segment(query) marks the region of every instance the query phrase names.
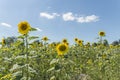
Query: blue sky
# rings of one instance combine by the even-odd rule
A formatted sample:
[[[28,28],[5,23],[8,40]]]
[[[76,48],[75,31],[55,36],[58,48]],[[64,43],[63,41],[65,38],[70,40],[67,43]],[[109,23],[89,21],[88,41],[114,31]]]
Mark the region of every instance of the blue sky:
[[[17,24],[21,21],[28,21],[32,27],[34,27],[38,29],[38,31],[36,32],[32,32],[31,35],[36,35],[40,37],[41,38],[44,36],[48,36],[48,38],[52,41],[61,41],[64,37],[65,39],[66,37],[71,44],[76,37],[85,41],[86,42],[88,41],[93,42],[97,41],[96,38],[97,36],[98,38],[98,32],[100,31],[104,31],[106,32],[106,36],[105,38],[111,43],[112,41],[120,39],[120,21],[120,0],[0,0],[0,39],[4,37],[12,36],[16,36],[21,35],[18,33]]]

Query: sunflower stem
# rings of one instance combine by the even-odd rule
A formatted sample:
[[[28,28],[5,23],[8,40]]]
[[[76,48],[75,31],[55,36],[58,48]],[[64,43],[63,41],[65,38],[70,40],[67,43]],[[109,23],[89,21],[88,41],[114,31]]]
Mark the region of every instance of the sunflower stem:
[[[100,36],[100,44],[102,44],[102,36]]]
[[[26,65],[27,73],[26,71],[27,75],[27,79],[26,80],[30,79],[29,78],[29,74],[28,70],[29,64],[28,66],[29,62],[29,58],[28,55],[29,57],[28,48],[28,44],[27,35],[25,35],[25,40],[26,52],[26,59],[27,67]]]

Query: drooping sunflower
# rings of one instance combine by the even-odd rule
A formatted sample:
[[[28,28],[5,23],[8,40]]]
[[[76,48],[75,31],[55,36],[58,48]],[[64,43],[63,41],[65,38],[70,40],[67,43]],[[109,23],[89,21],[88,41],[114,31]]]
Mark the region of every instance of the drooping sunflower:
[[[27,34],[30,30],[31,28],[30,24],[26,21],[23,21],[18,24],[18,29],[19,33],[23,34]]]
[[[59,56],[64,55],[68,50],[68,45],[61,43],[57,45],[56,49]]]
[[[99,32],[99,36],[105,36],[105,32],[101,31]]]
[[[48,37],[46,37],[46,36],[41,39],[44,41],[48,41],[49,40]]]

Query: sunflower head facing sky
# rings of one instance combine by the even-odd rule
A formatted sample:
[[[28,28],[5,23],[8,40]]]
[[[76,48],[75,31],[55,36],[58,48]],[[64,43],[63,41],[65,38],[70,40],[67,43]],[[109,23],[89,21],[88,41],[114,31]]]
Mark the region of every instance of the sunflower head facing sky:
[[[48,37],[45,36],[41,39],[44,41],[48,41],[49,40]]]
[[[23,21],[18,24],[18,29],[19,33],[23,34],[27,34],[30,30],[31,28],[30,24],[26,21]]]
[[[67,54],[68,49],[68,45],[61,43],[57,45],[56,49],[59,56],[64,55],[66,52]]]
[[[83,43],[83,40],[78,40],[78,44],[79,44]]]
[[[67,39],[63,39],[62,41],[63,43],[67,43],[68,42]]]
[[[74,41],[77,42],[78,40],[78,38],[75,38]]]
[[[81,47],[83,44],[83,40],[78,40],[77,42]]]
[[[103,36],[101,37],[105,36],[105,32],[101,31],[99,32],[99,36]]]

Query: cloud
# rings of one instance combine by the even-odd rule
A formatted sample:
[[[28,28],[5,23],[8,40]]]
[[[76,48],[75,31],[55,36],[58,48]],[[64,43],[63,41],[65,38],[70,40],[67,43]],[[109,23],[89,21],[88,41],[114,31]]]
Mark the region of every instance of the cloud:
[[[53,19],[58,16],[60,15],[56,13],[54,13],[50,14],[45,12],[43,12],[39,14],[41,15],[39,16],[49,19]]]
[[[54,18],[59,16],[60,17],[65,21],[73,21],[81,23],[86,23],[99,21],[99,17],[93,14],[94,15],[83,16],[79,16],[79,14],[74,14],[71,12],[67,12],[63,14],[53,13],[50,14],[45,12],[41,12],[40,15],[42,17],[49,19],[54,19]]]
[[[95,15],[85,16],[81,16],[80,18],[77,14],[75,15],[74,16],[72,12],[69,12],[64,14],[63,13],[62,17],[64,21],[76,21],[80,23],[86,23],[91,22],[95,22],[99,20],[99,17]]]
[[[10,24],[3,22],[1,23],[0,23],[2,26],[11,28],[12,26]]]
[[[63,13],[62,17],[64,21],[74,21],[75,19],[75,18],[72,13],[73,12],[69,12],[64,14]]]
[[[99,17],[94,15],[90,15],[92,16],[80,17],[76,18],[77,22],[82,23],[95,22],[99,20]]]
[[[38,30],[36,31],[41,31],[39,32],[43,31],[39,28],[34,28]]]

